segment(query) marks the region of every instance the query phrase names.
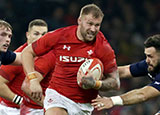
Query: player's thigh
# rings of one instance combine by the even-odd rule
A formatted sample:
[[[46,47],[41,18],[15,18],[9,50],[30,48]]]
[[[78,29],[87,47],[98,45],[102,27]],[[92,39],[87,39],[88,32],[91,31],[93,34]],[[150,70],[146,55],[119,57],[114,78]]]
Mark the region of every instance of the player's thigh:
[[[68,115],[67,111],[66,110],[62,108],[55,107],[53,108],[46,109],[48,110],[45,112],[45,115]]]

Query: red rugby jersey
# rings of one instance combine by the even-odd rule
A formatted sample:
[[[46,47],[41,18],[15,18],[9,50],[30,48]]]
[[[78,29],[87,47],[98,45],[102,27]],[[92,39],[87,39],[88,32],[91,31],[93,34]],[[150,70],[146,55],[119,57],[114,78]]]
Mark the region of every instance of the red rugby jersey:
[[[23,67],[21,66],[6,65],[2,65],[0,69],[0,75],[1,75],[6,79],[9,81],[8,86],[13,92],[21,96],[24,96],[24,101],[23,99],[24,104],[30,107],[35,108],[42,108],[42,107],[38,105],[25,95],[21,89],[21,86],[25,77],[24,70],[23,72]],[[41,85],[42,87],[44,93],[47,87],[48,87],[50,78],[51,78],[51,74],[54,69],[55,63],[55,56],[53,52],[51,50],[50,52],[43,56],[41,56],[35,59],[35,69],[40,72],[43,76],[45,78],[41,81]],[[6,105],[10,107],[14,107],[18,108],[20,107],[16,104],[7,100],[2,98]],[[19,47],[16,51],[17,52],[21,52],[27,45],[28,44],[24,44],[24,45]]]
[[[23,70],[22,66],[5,65],[4,65],[3,64],[0,68],[0,75],[9,81],[8,85],[7,83],[8,86],[11,90],[12,91],[17,94],[21,96],[23,96],[23,91],[21,90],[21,86],[25,76]],[[19,108],[19,105],[16,104],[3,98],[2,99],[2,100],[6,105],[10,107]],[[18,52],[20,52],[27,46],[26,42],[25,44],[21,46],[16,50],[14,51]]]
[[[100,59],[102,62],[104,66],[104,73],[108,73],[112,72],[117,69],[117,66],[114,52],[110,45],[104,36],[100,31],[96,36],[96,40],[92,42],[86,43],[79,40],[76,35],[77,26],[68,26],[70,27],[61,28],[46,34],[41,38],[37,41],[32,44],[33,49],[36,54],[38,55],[42,55],[51,50],[55,51],[56,59],[56,63],[54,72],[49,87],[56,90],[61,94],[67,97],[76,102],[82,103],[86,103],[91,102],[91,100],[97,96],[98,91],[93,89],[85,90],[83,89],[78,86],[76,78],[77,76],[77,72],[80,66],[85,60],[87,58],[91,58],[95,57]]]

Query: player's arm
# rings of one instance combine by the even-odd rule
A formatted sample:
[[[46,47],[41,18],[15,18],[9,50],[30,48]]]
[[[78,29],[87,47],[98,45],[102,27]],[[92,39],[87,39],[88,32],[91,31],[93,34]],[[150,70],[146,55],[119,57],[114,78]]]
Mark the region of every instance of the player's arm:
[[[11,64],[14,65],[21,65],[22,64],[21,57],[21,53],[19,52],[14,52],[16,55],[16,57],[13,63]]]
[[[120,83],[118,71],[117,69],[112,72],[107,74],[106,73],[103,77],[103,80],[94,80],[94,79],[89,71],[86,77],[82,77],[82,84],[89,89],[92,88],[98,90],[106,90],[104,91],[114,89],[119,89],[120,87]]]
[[[42,93],[42,89],[40,83],[42,81],[43,77],[40,73],[36,72],[33,72],[33,74],[36,74],[34,75],[38,77],[37,78],[33,78],[33,79],[28,77],[28,76],[25,78],[22,84],[21,88],[27,96],[28,96],[34,101],[41,106],[43,106],[43,102],[44,96],[40,93]],[[38,73],[40,75],[37,75]]]
[[[34,66],[34,57],[36,56],[33,50],[32,45],[28,45],[22,52],[21,56],[23,68],[24,68],[24,72],[26,73],[26,76],[28,80],[31,84],[35,84],[36,85],[31,85],[30,87],[31,95],[32,97],[38,100],[41,100],[42,96],[42,88],[38,85],[39,83],[43,78],[41,74],[39,72],[35,71]]]
[[[34,57],[36,56],[33,50],[32,45],[28,45],[22,52],[21,56],[22,62],[23,67],[26,74],[28,74],[35,71],[34,68]]]
[[[138,89],[132,90],[126,93],[119,96],[107,97],[99,97],[96,99],[92,100],[92,105],[99,110],[112,108],[113,106],[118,105],[130,105],[142,102],[157,96],[160,95],[159,89],[158,91],[156,88],[155,88],[151,86],[145,86],[145,87]]]
[[[22,85],[22,89],[32,100],[41,105],[43,105],[43,97],[44,97],[43,95],[41,100],[38,100],[32,96],[31,97],[32,91],[35,91],[36,89],[37,88],[42,89],[41,86],[40,82],[45,78],[43,77],[50,77],[46,75],[48,75],[48,73],[49,73],[54,69],[55,63],[55,57],[53,53],[52,52],[52,51],[40,57],[36,58],[34,63],[35,65],[35,67],[34,67],[39,73],[36,74],[41,74],[37,76],[40,78],[38,79],[29,80],[29,79],[30,78],[26,77]],[[51,62],[47,60],[52,60]],[[42,73],[43,76],[41,76]]]
[[[109,65],[108,62],[106,65],[108,64],[108,66],[103,67],[105,68],[104,74],[102,80],[95,80],[92,76],[90,72],[88,72],[86,76],[88,77],[82,77],[82,84],[89,89],[92,88],[98,90],[103,90],[108,91],[106,90],[116,89],[116,90],[120,88],[120,82],[119,75],[115,59],[113,57],[113,61],[110,61]]]
[[[120,83],[118,70],[116,70],[112,72],[104,75],[103,80],[99,81],[95,81],[97,82],[101,82],[101,85],[99,89],[102,90],[118,89],[120,88]]]
[[[17,95],[13,92],[11,91],[7,85],[8,82],[9,84],[9,81],[0,75],[0,95],[1,97],[6,99],[17,104],[21,104],[21,103],[23,99],[22,97]]]
[[[123,66],[118,66],[119,76],[121,78],[129,78],[133,77],[130,71],[130,65],[127,65]]]
[[[124,106],[125,105],[129,105],[138,103],[143,102],[149,99],[157,96],[160,95],[160,92],[155,88],[151,86],[145,86],[145,87],[138,89],[133,90],[120,96],[122,98]]]

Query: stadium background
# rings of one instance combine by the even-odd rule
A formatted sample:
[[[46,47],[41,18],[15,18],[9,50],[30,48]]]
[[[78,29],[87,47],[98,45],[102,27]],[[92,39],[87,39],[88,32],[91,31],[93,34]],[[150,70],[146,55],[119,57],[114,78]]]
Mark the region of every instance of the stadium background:
[[[160,0],[0,0],[0,19],[3,19],[9,22],[13,27],[13,35],[12,42],[10,48],[11,50],[15,50],[16,48],[24,43],[26,39],[25,36],[25,32],[27,31],[28,23],[32,20],[38,18],[42,18],[48,23],[50,31],[60,27],[69,26],[67,25],[77,24],[77,18],[79,15],[80,8],[84,5],[90,3],[94,3],[98,5],[103,11],[105,15],[101,28],[101,30],[105,36],[108,40],[115,51],[118,65],[123,65],[135,62],[145,58],[143,51],[144,51],[143,47],[143,43],[146,38],[151,35],[160,33]],[[108,115],[152,115],[160,109],[160,98],[158,97],[151,100],[143,103],[130,106],[120,107],[115,107],[109,110],[105,110],[100,112],[95,111],[92,115],[106,115],[108,112]],[[150,82],[148,78],[143,77],[141,78],[137,78],[129,80],[130,79],[121,80],[121,90],[117,92],[113,91],[106,93],[101,92],[102,94],[107,96],[116,95],[123,93],[127,91],[135,88],[139,88],[149,83]]]

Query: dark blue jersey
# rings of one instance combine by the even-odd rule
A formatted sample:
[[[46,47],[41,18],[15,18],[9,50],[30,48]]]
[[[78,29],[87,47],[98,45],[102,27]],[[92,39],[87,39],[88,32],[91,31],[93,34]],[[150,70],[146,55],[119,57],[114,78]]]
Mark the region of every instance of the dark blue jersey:
[[[145,60],[144,60],[142,61],[141,61],[137,63],[131,64],[130,67],[130,71],[132,75],[132,76],[137,77],[144,76],[148,74],[148,69],[147,71],[148,66]]]
[[[141,61],[137,63],[131,64],[130,67],[130,71],[132,75],[132,76],[136,77],[145,76],[147,75],[152,81],[152,83],[148,84],[148,85],[153,87],[160,91],[160,73],[149,73],[147,69],[148,67],[148,66],[145,60],[144,60],[142,61]]]
[[[155,76],[155,80],[151,83],[148,85],[153,87],[160,91],[160,73]]]
[[[10,63],[14,62],[15,58],[16,58],[16,54],[15,53],[11,51],[6,51],[8,52],[1,52],[0,55],[0,65],[3,64],[3,65],[12,64]]]

